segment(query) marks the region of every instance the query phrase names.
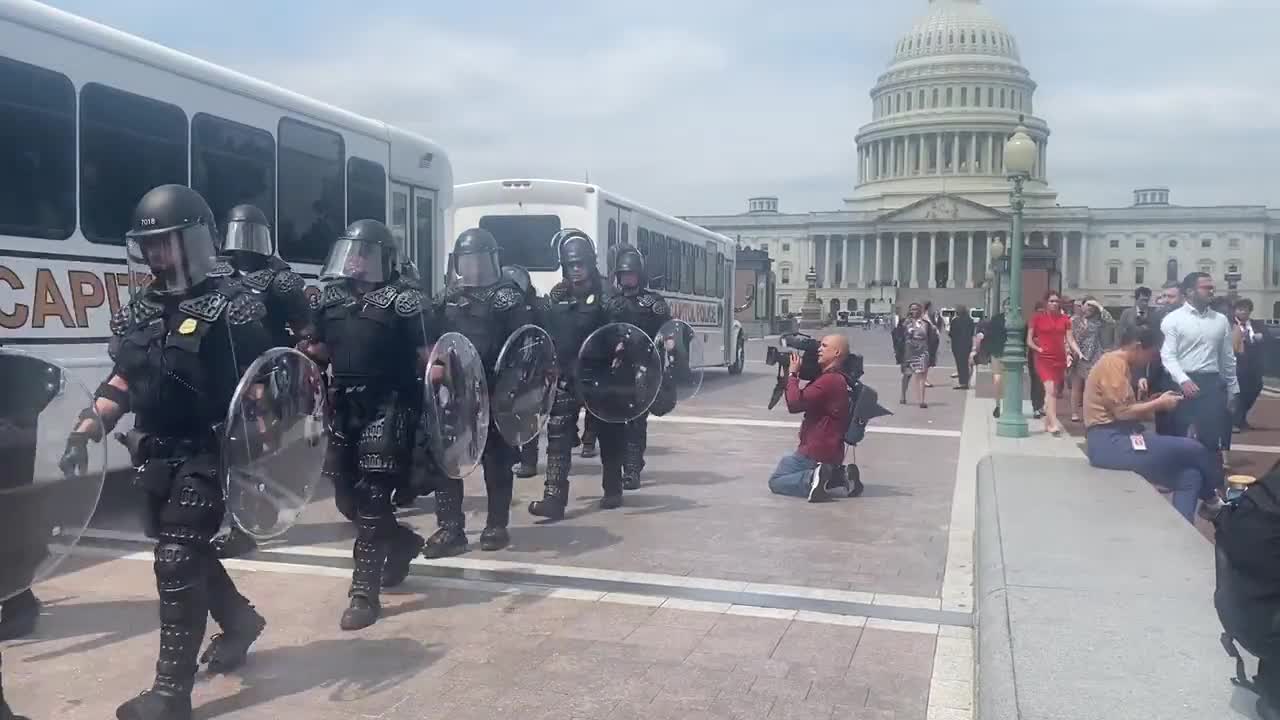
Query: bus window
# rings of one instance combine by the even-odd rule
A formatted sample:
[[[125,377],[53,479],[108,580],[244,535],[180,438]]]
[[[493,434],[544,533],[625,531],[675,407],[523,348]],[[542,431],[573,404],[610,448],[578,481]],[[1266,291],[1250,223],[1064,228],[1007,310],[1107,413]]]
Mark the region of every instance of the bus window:
[[[627,245],[630,241],[629,236],[629,228],[628,223],[624,222],[621,224],[621,228],[620,242]]]
[[[289,118],[282,118],[279,123],[278,215],[277,240],[282,258],[292,262],[323,263],[336,236],[345,229],[345,139],[339,134]]]
[[[667,285],[666,273],[667,275],[666,249],[661,237],[655,235],[650,238],[649,250],[645,255],[647,273],[650,279],[650,287],[656,290],[663,290]]]
[[[208,202],[221,229],[227,212],[236,205],[250,203],[261,209],[268,219],[275,219],[275,140],[269,132],[204,113],[198,113],[191,120],[191,186],[203,195]]]
[[[675,238],[666,238],[667,242],[667,275],[666,290],[670,292],[681,292],[681,281],[682,259],[680,255],[680,244]]]
[[[712,257],[706,248],[699,248],[699,256],[700,270],[699,274],[703,279],[703,286],[701,294],[708,296],[712,295],[714,291],[714,277],[711,270],[711,261]]]
[[[647,257],[649,244],[649,234],[647,230],[643,228],[637,228],[637,240],[636,247],[642,255]]]
[[[80,182],[81,229],[86,238],[93,242],[122,245],[136,204],[149,189],[165,184],[186,184],[188,179],[187,118],[181,107],[90,82],[81,91]]]
[[[503,265],[519,265],[530,271],[553,271],[559,268],[558,252],[551,242],[562,226],[558,215],[492,215],[482,217],[478,226],[492,233],[501,248],[500,260]]]
[[[705,249],[697,247],[691,247],[696,265],[694,273],[694,285],[693,290],[696,295],[706,295],[706,274]]]
[[[695,260],[693,252],[694,248],[686,243],[681,242],[682,256],[681,291],[687,294],[693,294],[695,285]]]
[[[715,297],[719,298],[723,298],[724,294],[724,255],[717,251],[716,256],[715,283]]]
[[[616,243],[618,227],[616,219],[609,219],[607,227],[608,242],[610,246],[614,245]]]
[[[0,57],[0,158],[4,158],[8,168],[0,184],[0,233],[29,237],[62,240],[74,233],[76,216],[75,193],[75,127],[76,95],[74,86],[66,76],[35,66]]]
[[[387,183],[386,172],[382,164],[353,156],[348,159],[347,168],[347,214],[351,221],[362,219],[373,219],[385,223],[387,203],[386,198]]]

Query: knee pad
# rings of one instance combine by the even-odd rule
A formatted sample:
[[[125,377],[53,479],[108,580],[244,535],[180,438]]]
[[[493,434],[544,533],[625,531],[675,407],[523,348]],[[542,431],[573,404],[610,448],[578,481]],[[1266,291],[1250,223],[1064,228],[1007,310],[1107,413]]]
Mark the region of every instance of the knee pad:
[[[394,411],[383,414],[366,426],[361,435],[358,445],[358,465],[362,472],[396,473],[402,469],[404,454],[410,450],[410,442],[407,425],[403,413]]]
[[[179,543],[162,542],[154,549],[154,570],[161,593],[184,590],[194,587],[204,574],[206,558],[191,545]],[[162,601],[162,613],[167,603]]]
[[[552,415],[549,419],[547,425],[547,435],[548,449],[570,449],[578,443],[577,428],[577,418],[573,415]]]

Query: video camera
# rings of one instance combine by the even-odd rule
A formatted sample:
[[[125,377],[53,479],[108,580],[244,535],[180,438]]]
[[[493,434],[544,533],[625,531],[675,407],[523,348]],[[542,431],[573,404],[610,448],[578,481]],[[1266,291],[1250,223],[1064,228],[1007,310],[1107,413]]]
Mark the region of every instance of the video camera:
[[[772,393],[768,408],[773,409],[781,398],[785,390],[791,357],[796,354],[801,354],[801,365],[797,376],[802,380],[812,383],[821,373],[818,356],[821,344],[817,338],[801,333],[791,333],[780,336],[779,347],[767,347],[766,352],[766,364],[778,367],[777,383]],[[841,369],[851,383],[858,381],[864,373],[864,362],[862,356],[850,352],[845,358],[844,365]]]

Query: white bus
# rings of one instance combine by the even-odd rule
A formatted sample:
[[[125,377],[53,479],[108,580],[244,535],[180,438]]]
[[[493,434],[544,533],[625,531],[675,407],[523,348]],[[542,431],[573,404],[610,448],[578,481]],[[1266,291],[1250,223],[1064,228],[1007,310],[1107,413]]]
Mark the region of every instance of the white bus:
[[[134,205],[146,190],[163,183],[187,184],[204,194],[218,218],[237,203],[254,202],[273,220],[279,252],[312,284],[335,236],[351,221],[364,218],[388,220],[426,283],[433,283],[442,260],[437,239],[451,237],[452,169],[442,148],[428,140],[29,0],[5,0],[0,3],[0,342],[20,346],[74,368],[88,387],[96,387],[108,370],[109,317],[129,298],[123,240]]]
[[[735,245],[729,238],[640,205],[589,183],[511,178],[458,185],[454,191],[454,227],[460,230],[477,226],[493,233],[502,249],[502,262],[527,267],[539,292],[545,294],[561,277],[557,254],[550,241],[558,230],[572,226],[588,233],[597,243],[600,272],[609,277],[614,249],[620,244],[634,245],[645,257],[651,287],[664,295],[674,317],[688,322],[704,341],[706,367],[726,366],[732,374],[742,373],[745,361],[745,338],[741,324],[733,316]]]

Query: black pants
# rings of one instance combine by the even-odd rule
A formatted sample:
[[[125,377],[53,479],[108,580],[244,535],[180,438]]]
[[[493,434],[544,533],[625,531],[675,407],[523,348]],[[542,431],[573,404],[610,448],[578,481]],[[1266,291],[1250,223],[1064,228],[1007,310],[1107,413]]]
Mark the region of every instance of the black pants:
[[[482,464],[487,496],[487,528],[506,528],[509,523],[514,481],[513,464],[519,459],[519,455],[504,439],[496,426],[490,425],[482,457]],[[465,515],[463,511],[463,480],[445,477],[437,479],[436,502],[438,527],[462,532],[465,528]],[[533,445],[536,454],[536,441]]]
[[[1236,412],[1234,420],[1236,426],[1243,426],[1246,422],[1249,413],[1259,397],[1264,387],[1263,377],[1254,373],[1249,372],[1239,376],[1240,391],[1237,401]]]
[[[210,542],[220,529],[225,509],[218,471],[218,458],[212,452],[180,459],[148,461],[141,473],[149,475],[143,484],[151,496],[150,510],[155,514],[150,525],[155,529],[154,567],[160,604],[160,648],[154,689],[177,695],[190,695],[197,668],[197,656],[205,634],[209,615],[224,629],[250,605],[236,588]],[[158,475],[166,472],[172,477],[167,496],[156,494]]]
[[[547,462],[545,472],[544,499],[567,504],[569,485],[569,476],[573,448],[578,445],[578,418],[582,407],[571,386],[562,378],[547,426]],[[593,417],[591,424],[599,443],[603,475],[602,485],[605,496],[620,494],[622,490],[622,469],[625,458],[626,438],[626,425],[603,422]]]
[[[1037,412],[1043,412],[1045,403],[1045,389],[1044,384],[1037,372],[1035,366],[1035,360],[1036,356],[1034,352],[1028,352],[1027,359],[1027,367],[1030,380],[1030,397],[1032,404],[1033,410]]]
[[[968,386],[970,381],[971,373],[971,368],[969,364],[969,354],[967,348],[970,343],[966,343],[958,344],[953,342],[952,350],[957,369],[958,380],[958,384],[962,386]]]

